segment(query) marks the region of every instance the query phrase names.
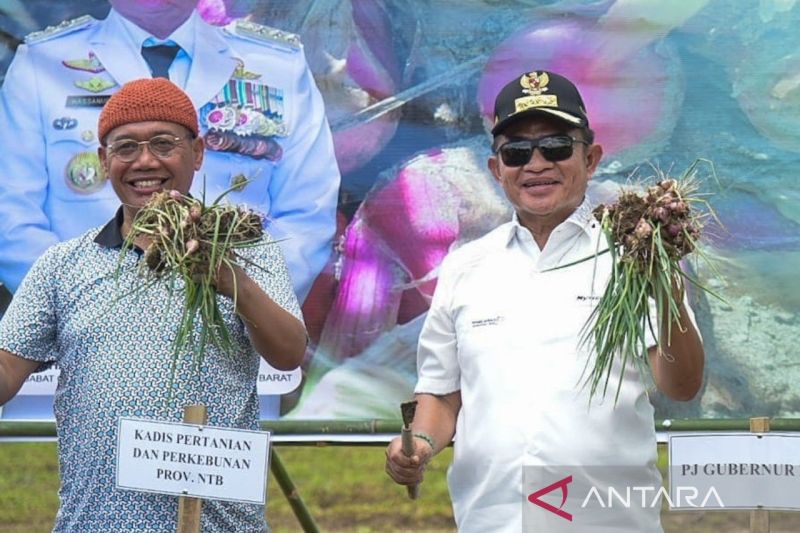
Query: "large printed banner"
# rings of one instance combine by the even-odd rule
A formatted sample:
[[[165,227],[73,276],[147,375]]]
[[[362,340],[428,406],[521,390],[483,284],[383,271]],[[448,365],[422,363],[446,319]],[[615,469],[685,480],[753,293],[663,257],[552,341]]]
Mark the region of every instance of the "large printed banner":
[[[689,0],[675,3],[656,0],[559,1],[339,0],[225,1],[201,0],[202,16],[218,25],[243,17],[299,34],[325,101],[343,177],[336,244],[303,307],[312,341],[301,385],[282,399],[281,416],[307,419],[398,418],[400,403],[411,396],[415,379],[415,344],[436,282],[438,265],[449,250],[485,233],[510,217],[510,208],[486,169],[490,140],[487,131],[493,99],[501,85],[525,70],[546,69],[564,73],[580,87],[605,157],[594,181],[624,183],[635,170],[644,177],[653,166],[679,173],[699,157],[714,163],[704,186],[720,222],[708,231],[707,251],[716,258],[722,277],[700,268],[694,273],[725,300],[695,298],[694,306],[707,351],[707,380],[697,400],[679,405],[654,394],[658,417],[798,416],[800,410],[799,308],[800,209],[800,3],[792,1]],[[16,45],[26,33],[86,13],[102,19],[109,8],[105,1],[8,0],[0,4],[0,73],[8,67]],[[50,417],[54,376],[46,374],[25,385],[28,393],[7,405],[3,417],[14,416],[16,402],[28,402],[24,417]]]

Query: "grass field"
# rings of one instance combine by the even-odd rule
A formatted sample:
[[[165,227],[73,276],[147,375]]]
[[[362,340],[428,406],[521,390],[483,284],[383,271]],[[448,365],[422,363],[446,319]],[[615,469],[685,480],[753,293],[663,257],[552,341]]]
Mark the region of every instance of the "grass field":
[[[445,469],[451,458],[451,450],[447,450],[432,463],[427,472],[419,501],[408,501],[404,489],[393,484],[383,472],[383,449],[379,447],[338,447],[279,447],[280,456],[321,530],[326,532],[381,533],[388,532],[442,533],[455,531],[445,481]],[[58,503],[58,476],[55,443],[0,443],[0,533],[43,533],[51,530]],[[664,528],[667,533],[749,533],[749,512],[670,512],[664,511]],[[276,481],[270,477],[267,514],[274,533],[297,532],[301,530]],[[772,533],[800,532],[800,513],[772,512]]]

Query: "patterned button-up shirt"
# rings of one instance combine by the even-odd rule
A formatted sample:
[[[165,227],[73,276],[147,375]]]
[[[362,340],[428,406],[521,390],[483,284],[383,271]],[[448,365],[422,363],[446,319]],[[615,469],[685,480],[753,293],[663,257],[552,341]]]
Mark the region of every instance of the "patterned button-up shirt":
[[[183,308],[183,285],[179,281],[172,290],[166,280],[146,288],[139,269],[139,254],[134,249],[121,256],[120,214],[107,225],[50,248],[35,264],[21,286],[0,325],[0,348],[24,358],[60,366],[61,373],[55,397],[61,481],[59,510],[54,532],[164,532],[176,530],[177,497],[115,489],[115,473],[118,421],[120,417],[136,417],[164,421],[181,421],[184,404],[203,403],[208,407],[208,425],[252,429],[258,429],[258,402],[256,387],[259,359],[229,298],[218,297],[221,312],[233,340],[234,353],[227,354],[209,346],[198,373],[192,353],[186,352],[173,357],[173,343]],[[272,243],[243,251],[249,260],[263,269],[244,264],[245,270],[276,303],[300,319],[300,311],[280,248]],[[203,505],[203,532],[266,531],[263,509],[256,505],[208,500]]]

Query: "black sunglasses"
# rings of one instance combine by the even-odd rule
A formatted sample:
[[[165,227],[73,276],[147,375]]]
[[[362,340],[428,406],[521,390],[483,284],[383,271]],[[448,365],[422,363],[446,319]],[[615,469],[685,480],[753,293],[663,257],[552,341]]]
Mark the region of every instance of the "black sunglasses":
[[[573,155],[573,143],[577,142],[589,145],[587,141],[574,138],[568,135],[560,134],[542,137],[538,139],[525,139],[513,140],[505,143],[496,150],[505,165],[511,167],[518,167],[527,164],[533,156],[534,149],[538,147],[545,160],[552,162],[564,161]]]

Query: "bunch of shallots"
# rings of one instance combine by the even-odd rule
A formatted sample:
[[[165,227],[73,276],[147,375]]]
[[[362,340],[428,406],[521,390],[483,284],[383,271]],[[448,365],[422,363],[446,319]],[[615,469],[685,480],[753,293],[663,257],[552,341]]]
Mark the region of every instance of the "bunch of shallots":
[[[624,251],[619,260],[633,263],[640,272],[648,272],[658,258],[653,255],[662,251],[671,259],[677,261],[693,251],[700,234],[702,215],[698,215],[697,211],[690,208],[690,204],[697,199],[691,197],[690,183],[665,178],[647,188],[646,194],[642,195],[632,191],[625,191],[619,197],[616,203],[609,205],[599,205],[594,212],[595,217],[600,221],[606,234],[612,238],[612,242],[622,246]]]
[[[706,292],[710,292],[682,268],[681,259],[693,252],[700,252],[697,247],[704,220],[713,214],[707,202],[698,192],[697,161],[679,178],[672,180],[656,169],[655,183],[641,192],[628,190],[621,193],[616,202],[608,205],[600,204],[593,213],[600,222],[612,259],[612,272],[605,290],[584,329],[583,344],[591,346],[596,353],[595,365],[587,379],[592,397],[601,383],[604,395],[607,389],[614,357],[621,356],[623,371],[629,360],[635,361],[641,372],[649,369],[646,332],[650,332],[656,340],[661,354],[669,353],[662,339],[668,339],[671,331],[660,331],[665,327],[669,329],[679,316],[680,300],[685,280]],[[651,299],[655,301],[657,318],[654,325],[650,311]]]
[[[196,367],[199,371],[208,344],[228,353],[232,350],[231,340],[218,306],[215,283],[219,269],[232,268],[240,257],[235,250],[263,244],[263,216],[243,207],[219,203],[219,199],[208,207],[198,200],[174,190],[157,192],[137,214],[123,246],[123,253],[132,247],[134,242],[142,236],[149,242],[141,261],[142,273],[151,281],[142,287],[147,288],[165,278],[169,281],[169,291],[173,292],[179,279],[184,283],[184,307],[173,347],[173,379],[177,357],[187,349],[194,354]],[[199,333],[195,334],[195,322],[200,317]]]

